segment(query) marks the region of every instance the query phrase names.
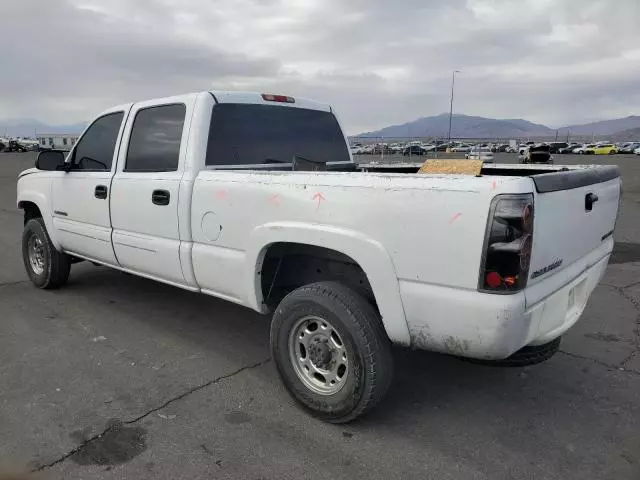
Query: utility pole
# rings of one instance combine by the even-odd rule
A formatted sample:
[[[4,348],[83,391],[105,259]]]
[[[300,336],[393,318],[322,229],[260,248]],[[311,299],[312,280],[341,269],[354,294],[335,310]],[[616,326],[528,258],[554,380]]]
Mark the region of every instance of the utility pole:
[[[460,73],[460,71],[455,69],[452,73],[451,93],[450,102],[449,127],[448,130],[448,147],[450,147],[451,139],[452,121],[453,103],[454,97],[455,75],[456,73]]]

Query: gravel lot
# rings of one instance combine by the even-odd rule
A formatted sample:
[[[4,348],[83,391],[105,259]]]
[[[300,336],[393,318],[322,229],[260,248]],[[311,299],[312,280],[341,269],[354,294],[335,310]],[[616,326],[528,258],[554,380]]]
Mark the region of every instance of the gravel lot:
[[[403,478],[436,479],[640,479],[640,156],[598,157],[556,156],[557,163],[603,162],[621,165],[624,193],[616,233],[616,251],[602,285],[594,293],[582,320],[565,338],[561,353],[546,363],[522,369],[503,369],[473,365],[448,356],[401,350],[396,351],[396,380],[387,401],[370,415],[350,425],[332,426],[312,419],[295,407],[278,380],[268,352],[269,319],[234,305],[86,263],[74,265],[68,286],[58,291],[38,291],[26,280],[20,250],[22,215],[15,205],[16,173],[33,165],[34,154],[0,154],[0,441],[0,464],[46,471],[46,478],[277,479],[380,479]],[[514,156],[499,155],[497,161],[514,161]]]

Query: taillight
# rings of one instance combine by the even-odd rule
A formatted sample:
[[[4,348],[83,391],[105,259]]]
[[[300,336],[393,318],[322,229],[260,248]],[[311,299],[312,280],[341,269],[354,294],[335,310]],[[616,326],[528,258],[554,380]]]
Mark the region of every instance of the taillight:
[[[266,93],[261,95],[264,101],[269,101],[285,103],[295,103],[295,99],[292,97],[281,95],[279,95],[267,94]]]
[[[533,232],[534,209],[532,193],[520,195],[499,195],[494,198],[491,205],[485,240],[484,249],[479,281],[479,290],[495,293],[512,293],[522,290],[526,285],[529,270]]]

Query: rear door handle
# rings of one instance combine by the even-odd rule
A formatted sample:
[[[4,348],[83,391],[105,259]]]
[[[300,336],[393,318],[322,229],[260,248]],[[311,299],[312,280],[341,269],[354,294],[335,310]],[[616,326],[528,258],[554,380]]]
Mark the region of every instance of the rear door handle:
[[[169,205],[170,201],[170,195],[169,191],[165,190],[154,190],[152,194],[152,203],[156,205],[164,206]]]
[[[593,206],[593,204],[599,200],[598,196],[596,194],[592,193],[588,193],[585,197],[585,210],[590,211],[592,210]]]
[[[106,186],[102,185],[97,185],[95,188],[94,194],[96,198],[101,199],[106,199],[108,195],[108,189]]]

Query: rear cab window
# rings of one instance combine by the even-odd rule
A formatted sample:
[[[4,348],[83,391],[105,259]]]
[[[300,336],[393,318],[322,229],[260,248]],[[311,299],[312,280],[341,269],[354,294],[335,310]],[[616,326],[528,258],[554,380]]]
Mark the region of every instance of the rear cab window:
[[[293,107],[252,104],[220,103],[214,106],[209,133],[206,161],[206,166],[229,166],[249,168],[260,165],[292,165],[294,157],[301,157],[316,162],[351,162],[347,143],[337,120],[331,112]]]

